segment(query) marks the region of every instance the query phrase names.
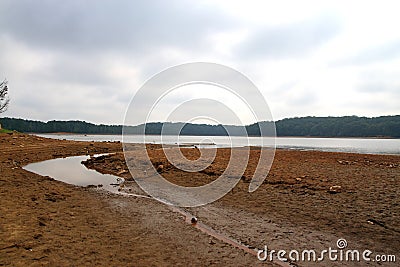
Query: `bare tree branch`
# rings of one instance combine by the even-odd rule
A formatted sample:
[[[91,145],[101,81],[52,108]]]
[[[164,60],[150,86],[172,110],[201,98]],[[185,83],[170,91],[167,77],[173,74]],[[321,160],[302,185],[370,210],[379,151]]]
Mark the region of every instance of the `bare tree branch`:
[[[5,80],[0,83],[0,113],[2,113],[6,111],[9,105],[10,101],[9,97],[8,96],[8,82],[9,81]]]

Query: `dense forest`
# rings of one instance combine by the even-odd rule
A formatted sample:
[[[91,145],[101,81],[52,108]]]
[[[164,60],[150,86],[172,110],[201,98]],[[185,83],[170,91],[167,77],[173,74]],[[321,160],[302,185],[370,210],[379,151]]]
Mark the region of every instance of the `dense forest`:
[[[308,117],[288,119],[284,119],[276,122],[276,127],[278,135],[283,136],[317,136],[340,137],[377,137],[382,136],[400,138],[400,115],[396,116],[386,116],[370,118],[353,116],[339,117]]]
[[[352,116],[338,117],[307,117],[283,119],[275,122],[276,128],[276,132],[278,136],[302,136],[325,137],[391,137],[400,138],[400,115],[395,116],[385,116],[372,118]],[[273,130],[271,130],[271,122],[264,121],[245,126],[245,127],[229,125],[214,125],[182,123],[149,123],[145,125],[131,126],[125,127],[124,133],[131,134],[142,134],[145,128],[147,134],[151,134],[160,135],[162,130],[164,134],[198,135],[223,136],[230,135],[239,136],[247,134],[251,136],[269,136],[273,135]],[[81,121],[54,121],[44,122],[21,119],[9,118],[1,118],[0,122],[4,128],[21,132],[42,133],[48,133],[63,132],[83,134],[121,134],[123,130],[123,126],[119,125],[97,125]]]
[[[20,132],[37,133],[45,133],[66,132],[70,133],[93,134],[121,134],[121,126],[97,125],[81,121],[53,121],[45,122],[11,118],[1,118],[0,121],[2,127],[11,130],[15,130]]]

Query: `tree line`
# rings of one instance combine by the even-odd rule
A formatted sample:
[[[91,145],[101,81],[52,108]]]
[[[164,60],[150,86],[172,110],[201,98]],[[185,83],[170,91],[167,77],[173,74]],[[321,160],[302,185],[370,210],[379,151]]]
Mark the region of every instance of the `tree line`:
[[[146,134],[160,135],[161,133],[169,135],[176,135],[225,136],[229,135],[240,136],[247,134],[251,136],[271,136],[275,133],[271,126],[273,122],[260,122],[245,126],[223,125],[192,124],[188,123],[161,123],[161,122],[142,124],[137,126],[128,126],[123,129],[123,125],[98,125],[82,121],[53,121],[45,122],[12,118],[2,118],[0,121],[4,128],[21,132],[38,133],[52,133],[61,132],[81,134],[120,134],[124,131],[127,134],[141,134],[145,131]],[[394,116],[384,116],[371,118],[354,116],[334,117],[300,117],[284,119],[275,122],[277,136],[298,136],[321,137],[389,137],[400,138],[400,115]]]
[[[283,136],[310,136],[343,137],[393,137],[400,138],[400,115],[395,116],[384,116],[371,118],[365,117],[350,116],[340,117],[309,117],[285,119],[276,122],[276,127],[278,135]]]

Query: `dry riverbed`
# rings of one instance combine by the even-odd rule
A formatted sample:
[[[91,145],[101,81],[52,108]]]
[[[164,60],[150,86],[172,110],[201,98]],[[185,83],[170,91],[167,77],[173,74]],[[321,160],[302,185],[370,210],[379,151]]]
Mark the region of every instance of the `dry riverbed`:
[[[251,247],[262,248],[266,245],[271,249],[295,250],[314,249],[319,252],[330,247],[336,249],[336,240],[343,238],[347,240],[348,249],[371,250],[374,254],[397,255],[400,244],[400,156],[392,155],[373,155],[311,151],[277,150],[272,168],[266,180],[258,190],[248,194],[248,186],[257,163],[260,149],[254,148],[251,152],[248,167],[240,182],[230,193],[218,201],[203,207],[186,209],[198,217],[200,221],[220,232]],[[180,170],[170,164],[162,150],[156,144],[148,147],[149,155],[155,167],[162,166],[160,172],[168,181],[185,186],[199,186],[210,182],[218,178],[228,164],[231,149],[218,149],[216,159],[211,166],[199,173],[188,173]],[[105,171],[123,177],[129,181],[131,177],[129,173],[122,152],[101,158],[90,160],[85,165],[101,172]],[[200,156],[199,151],[194,148],[179,148],[188,159],[195,160]],[[341,265],[355,266],[376,265],[378,264],[362,262],[342,262]],[[124,191],[140,191],[134,182],[127,182]],[[299,267],[317,265],[322,263],[298,262]],[[336,264],[325,259],[323,266],[332,266]],[[394,264],[385,263],[390,267]]]
[[[113,195],[99,190],[73,186],[25,171],[20,167],[29,163],[60,157],[88,154],[119,152],[115,154],[88,161],[86,165],[91,168],[123,177],[128,180],[130,176],[119,143],[100,142],[96,143],[52,140],[29,135],[15,134],[0,134],[0,265],[20,266],[33,265],[65,266],[90,265],[165,266],[254,266],[261,263],[254,256],[206,234],[186,223],[182,215],[173,211],[167,206],[150,199]],[[247,193],[249,181],[256,165],[260,149],[252,149],[250,157],[250,162],[244,176],[234,190],[218,201],[203,207],[186,209],[190,213],[195,214],[201,223],[224,235],[252,248],[262,248],[292,250],[313,249],[320,251],[329,247],[336,248],[336,239],[345,238],[350,249],[367,249],[380,254],[397,254],[400,246],[400,156],[278,150],[271,170],[264,184],[254,193]],[[231,150],[219,148],[215,162],[204,171],[196,174],[187,174],[168,163],[163,152],[155,145],[148,150],[155,167],[163,165],[161,172],[164,177],[177,184],[195,186],[207,183],[217,178],[227,164]],[[133,181],[128,181],[122,191],[144,194]],[[192,148],[181,148],[187,158],[194,159],[199,156],[198,151]],[[336,266],[334,262],[324,261],[321,266]],[[312,266],[312,263],[296,262],[300,266]],[[342,264],[364,266],[366,262]],[[267,261],[263,266],[273,265]],[[370,261],[369,266],[378,266]]]
[[[185,222],[179,214],[171,211],[168,207],[153,200],[115,195],[92,189],[77,187],[25,171],[21,167],[29,163],[60,157],[121,151],[121,144],[108,142],[96,143],[53,140],[29,135],[15,134],[0,134],[0,266],[209,266],[253,266],[258,264],[257,259],[251,255],[210,237]]]

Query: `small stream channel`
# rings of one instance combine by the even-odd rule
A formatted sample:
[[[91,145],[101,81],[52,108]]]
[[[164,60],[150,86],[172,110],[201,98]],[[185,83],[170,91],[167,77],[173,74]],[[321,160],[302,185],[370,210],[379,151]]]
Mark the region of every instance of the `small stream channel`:
[[[89,186],[100,188],[115,194],[120,194],[135,197],[153,199],[153,198],[145,195],[128,193],[125,190],[121,191],[121,187],[124,182],[124,179],[110,174],[102,174],[94,170],[86,168],[81,162],[90,158],[90,156],[75,156],[71,157],[61,158],[28,164],[22,169],[44,176],[48,176],[66,183],[84,187]],[[249,247],[223,234],[216,231],[210,227],[200,222],[191,214],[187,211],[181,208],[173,206],[168,206],[172,211],[180,214],[185,217],[185,222],[193,225],[197,229],[215,238],[242,250],[252,255],[257,256],[258,249]],[[286,263],[278,261],[274,261],[274,263],[280,266],[293,266]],[[197,221],[193,224],[193,218]]]

